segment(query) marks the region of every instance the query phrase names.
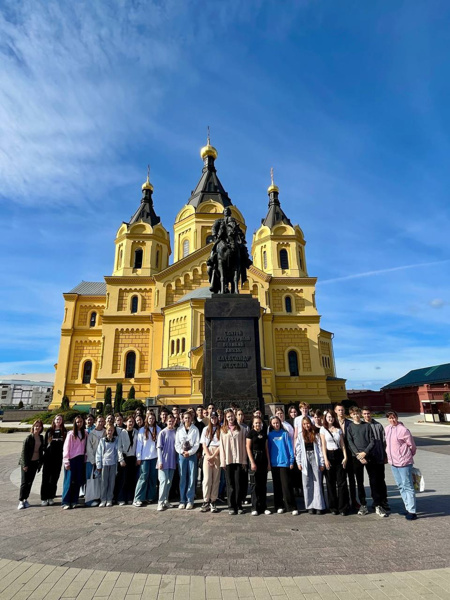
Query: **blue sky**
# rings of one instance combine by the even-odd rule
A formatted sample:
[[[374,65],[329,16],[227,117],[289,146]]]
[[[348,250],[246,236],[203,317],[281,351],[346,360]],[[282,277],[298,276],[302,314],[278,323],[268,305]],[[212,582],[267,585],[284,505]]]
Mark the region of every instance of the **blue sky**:
[[[347,387],[375,389],[415,368],[449,361],[450,290],[449,191],[450,8],[447,1],[275,0],[181,0],[94,2],[0,1],[0,97],[1,307],[0,374],[51,371],[57,359],[64,293],[82,280],[98,281],[112,272],[115,232],[123,220],[128,220],[140,201],[140,187],[150,162],[156,211],[171,232],[176,213],[187,200],[201,173],[200,147],[204,144],[207,124],[211,126],[212,142],[219,150],[218,173],[231,198],[245,216],[250,237],[267,211],[267,190],[273,165],[283,209],[304,230],[309,274],[318,277],[317,302],[323,328],[333,331],[338,374],[348,379]]]

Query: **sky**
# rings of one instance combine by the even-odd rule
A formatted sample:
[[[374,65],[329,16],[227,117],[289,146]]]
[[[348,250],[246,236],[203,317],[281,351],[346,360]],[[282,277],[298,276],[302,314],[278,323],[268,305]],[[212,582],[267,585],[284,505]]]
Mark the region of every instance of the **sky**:
[[[267,212],[267,188],[273,166],[284,212],[305,232],[308,275],[318,277],[316,300],[323,328],[333,332],[337,375],[347,379],[347,388],[376,389],[415,368],[450,362],[450,236],[449,186],[450,126],[450,5],[444,0],[398,0],[363,2],[359,0],[182,0],[108,1],[0,0],[0,199],[2,231],[0,238],[0,374],[50,372],[57,361],[64,294],[81,281],[98,281],[112,273],[115,234],[122,221],[127,221],[140,203],[140,189],[150,163],[155,209],[171,233],[175,216],[188,199],[201,174],[200,148],[205,143],[207,126],[211,126],[211,142],[220,152],[216,164],[221,182],[246,219],[249,238]]]

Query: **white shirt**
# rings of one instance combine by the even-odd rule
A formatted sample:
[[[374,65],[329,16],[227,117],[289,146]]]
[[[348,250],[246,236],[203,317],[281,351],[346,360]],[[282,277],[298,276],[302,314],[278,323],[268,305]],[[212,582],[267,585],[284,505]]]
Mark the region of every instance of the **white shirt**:
[[[294,437],[294,428],[288,422],[284,421],[283,420],[282,425],[283,429],[287,432],[292,443],[293,445]]]
[[[149,460],[157,458],[156,439],[154,442],[150,431],[148,433],[148,439],[145,438],[145,428],[143,427],[139,430],[137,443],[136,448],[136,460]],[[161,430],[160,427],[156,426],[156,434],[158,435]]]
[[[190,457],[197,453],[199,446],[200,437],[198,428],[193,424],[192,424],[187,432],[184,423],[176,430],[175,447],[178,454],[182,455],[185,450],[185,447],[190,446],[188,451]]]
[[[320,434],[325,436],[326,446],[327,450],[335,450],[340,449],[340,439],[343,434],[342,433],[341,429],[335,429],[333,433],[322,426],[320,429]]]
[[[216,448],[221,445],[220,444],[220,439],[219,441],[217,434],[217,430],[220,429],[218,425],[217,428],[215,432],[214,433],[212,441],[210,443],[210,439],[208,435],[208,427],[204,428],[201,435],[200,444],[205,444],[210,448]]]

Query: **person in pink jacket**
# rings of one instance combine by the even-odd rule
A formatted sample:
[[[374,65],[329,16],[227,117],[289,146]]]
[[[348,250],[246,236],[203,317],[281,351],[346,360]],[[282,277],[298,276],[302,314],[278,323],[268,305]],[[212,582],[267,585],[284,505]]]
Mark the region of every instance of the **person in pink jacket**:
[[[412,434],[403,424],[398,421],[398,414],[394,411],[388,411],[387,416],[389,423],[385,430],[386,440],[386,449],[388,462],[391,466],[392,472],[406,509],[406,519],[411,520],[417,520],[415,493],[412,476],[412,470],[414,462],[414,456],[416,452],[416,446]]]
[[[76,508],[78,504],[80,487],[85,484],[85,478],[86,446],[87,436],[85,430],[84,418],[80,415],[76,415],[73,424],[73,430],[67,434],[63,448],[64,478],[62,500],[62,509],[71,509]]]

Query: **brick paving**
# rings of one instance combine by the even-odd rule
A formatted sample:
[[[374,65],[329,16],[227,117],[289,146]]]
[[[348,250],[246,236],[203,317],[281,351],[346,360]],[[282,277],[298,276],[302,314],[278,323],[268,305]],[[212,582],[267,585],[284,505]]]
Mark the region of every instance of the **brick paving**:
[[[313,516],[302,513],[297,517],[285,515],[231,517],[225,512],[215,515],[173,510],[158,514],[154,507],[139,509],[132,507],[97,508],[62,511],[58,506],[40,508],[38,495],[30,495],[31,509],[17,512],[17,461],[23,433],[0,435],[0,598],[111,598],[199,599],[266,598],[323,600],[342,598],[450,598],[450,558],[448,552],[450,533],[450,486],[448,453],[450,434],[431,426],[414,426],[412,420],[404,420],[420,439],[416,463],[425,475],[427,491],[418,495],[419,520],[408,523],[398,512],[403,508],[388,468],[388,487],[393,514],[387,519],[381,519],[374,514],[364,517]]]

